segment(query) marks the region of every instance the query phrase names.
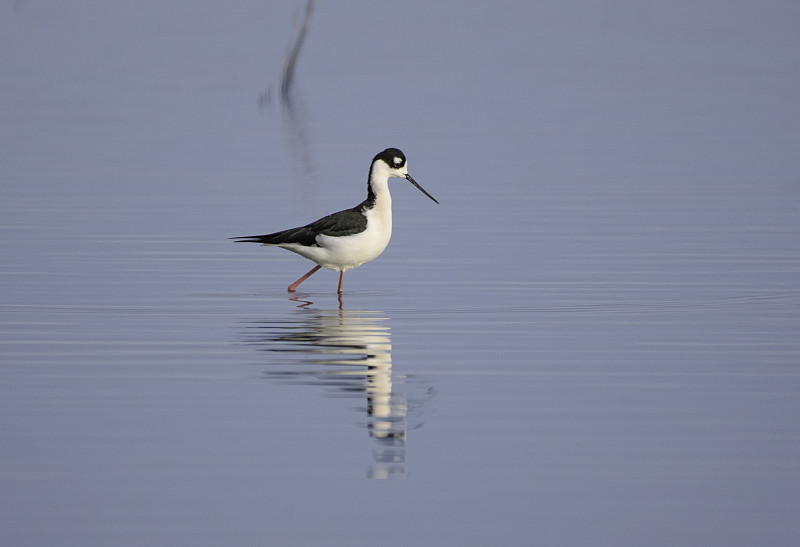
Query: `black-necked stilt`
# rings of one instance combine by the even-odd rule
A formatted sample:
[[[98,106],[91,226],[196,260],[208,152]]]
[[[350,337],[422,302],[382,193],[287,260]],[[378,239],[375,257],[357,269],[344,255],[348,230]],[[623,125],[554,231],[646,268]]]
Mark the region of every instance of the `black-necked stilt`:
[[[408,173],[406,157],[398,148],[388,148],[375,156],[370,167],[367,198],[356,207],[331,214],[304,226],[264,235],[230,238],[240,242],[260,243],[267,246],[277,246],[296,253],[317,263],[315,267],[289,286],[287,291],[294,292],[300,284],[322,267],[340,272],[338,288],[338,293],[342,292],[343,273],[378,257],[387,246],[391,237],[392,225],[391,197],[387,180],[392,177],[405,178],[435,202],[440,203],[421,187]]]

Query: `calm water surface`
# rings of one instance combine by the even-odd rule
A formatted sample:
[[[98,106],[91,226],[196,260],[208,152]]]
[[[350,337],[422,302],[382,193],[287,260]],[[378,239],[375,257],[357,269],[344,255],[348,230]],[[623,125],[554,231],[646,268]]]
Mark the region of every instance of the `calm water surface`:
[[[490,8],[410,2],[398,7],[317,4],[288,105],[276,91],[296,3],[239,2],[226,5],[17,2],[0,8],[0,64],[6,76],[0,106],[0,437],[0,542],[4,545],[489,545],[796,545],[800,538],[800,221],[797,7],[776,1],[629,7],[625,2],[501,3]],[[362,200],[369,159],[388,145],[405,150],[412,175],[442,203],[438,207],[402,180],[393,181],[395,234],[383,257],[346,275],[343,296],[335,295],[338,275],[322,270],[292,295],[284,289],[310,266],[290,252],[231,243],[225,238],[295,226]]]

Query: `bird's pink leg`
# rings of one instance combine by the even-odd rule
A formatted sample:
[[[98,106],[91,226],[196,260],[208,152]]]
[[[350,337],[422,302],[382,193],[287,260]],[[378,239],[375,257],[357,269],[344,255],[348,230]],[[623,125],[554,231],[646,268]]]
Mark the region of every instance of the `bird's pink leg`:
[[[340,294],[342,293],[343,275],[344,271],[340,272],[340,277],[338,287],[338,294]]]
[[[294,292],[299,285],[308,278],[321,268],[321,266],[317,265],[304,275],[288,287],[288,292]]]

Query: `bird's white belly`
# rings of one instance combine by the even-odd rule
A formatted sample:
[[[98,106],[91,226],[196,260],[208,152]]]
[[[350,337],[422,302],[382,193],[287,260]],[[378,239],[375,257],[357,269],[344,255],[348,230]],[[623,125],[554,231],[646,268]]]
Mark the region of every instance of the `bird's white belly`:
[[[368,222],[367,228],[362,232],[348,236],[338,237],[323,235],[318,235],[316,239],[318,246],[314,247],[306,247],[292,244],[283,246],[287,249],[303,256],[326,268],[336,271],[346,271],[352,269],[376,258],[384,251],[390,241],[392,228],[391,223],[391,217],[382,219],[377,215],[367,213]]]

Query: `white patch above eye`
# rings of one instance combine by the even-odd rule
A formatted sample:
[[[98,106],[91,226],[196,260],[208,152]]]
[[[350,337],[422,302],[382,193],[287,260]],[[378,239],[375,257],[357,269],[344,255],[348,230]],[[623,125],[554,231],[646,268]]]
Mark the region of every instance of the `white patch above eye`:
[[[393,160],[394,164],[397,166],[402,164],[403,162],[403,160],[399,157],[394,157]]]

